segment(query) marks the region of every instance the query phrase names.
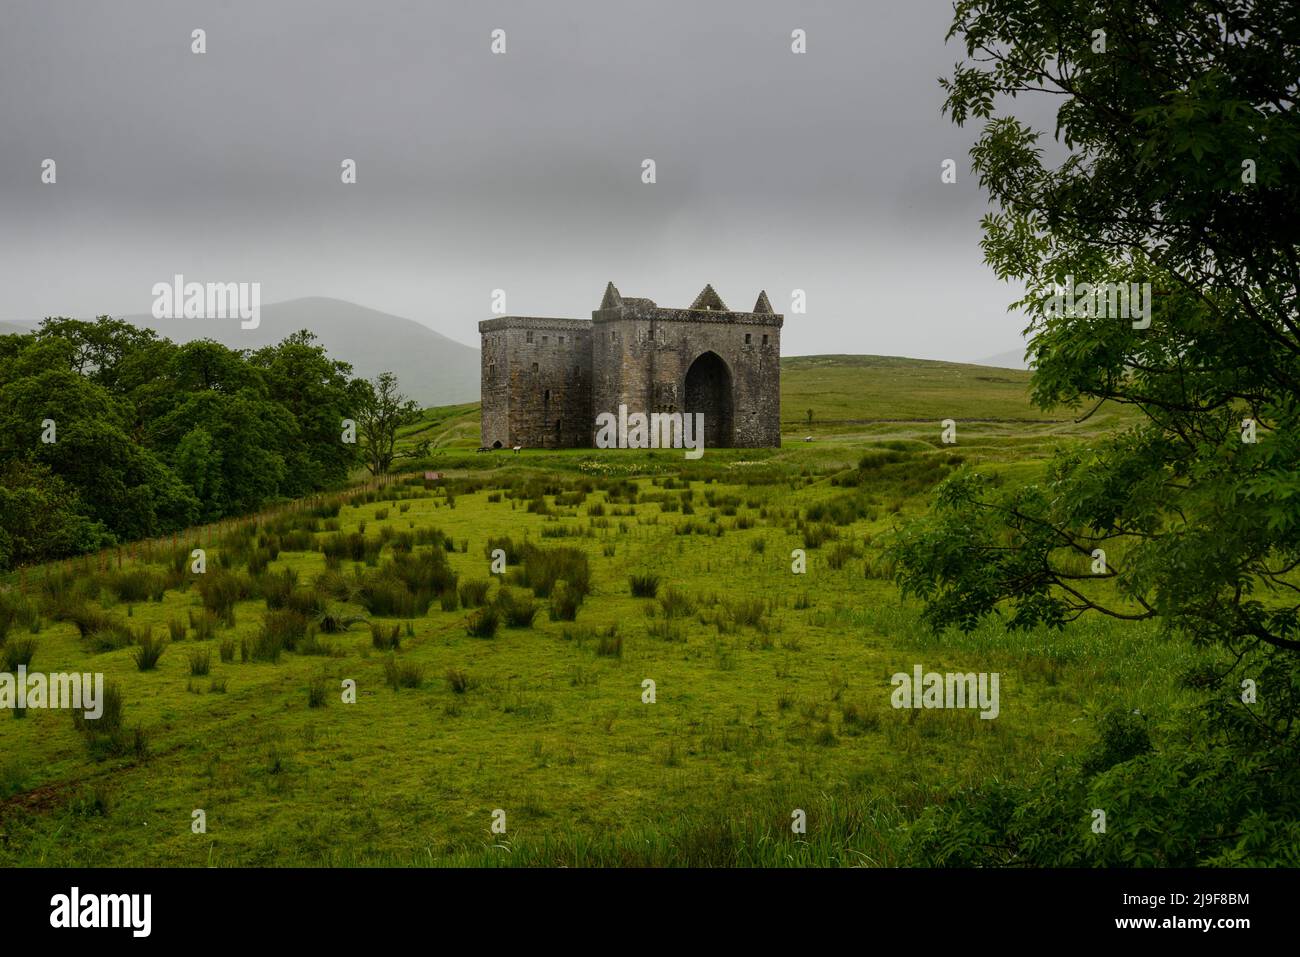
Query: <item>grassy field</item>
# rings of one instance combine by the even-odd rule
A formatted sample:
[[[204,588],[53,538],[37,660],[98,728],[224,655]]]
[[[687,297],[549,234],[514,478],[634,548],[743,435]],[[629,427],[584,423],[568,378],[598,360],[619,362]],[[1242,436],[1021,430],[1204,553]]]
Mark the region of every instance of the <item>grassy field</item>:
[[[711,450],[697,463],[676,453],[603,450],[477,454],[477,405],[430,410],[403,442],[430,441],[447,476],[307,503],[214,535],[203,577],[187,570],[185,549],[151,547],[118,569],[33,572],[4,650],[36,672],[101,671],[125,699],[117,735],[79,730],[66,712],[34,709],[0,721],[0,865],[650,864],[889,865],[907,862],[906,824],[920,809],[990,777],[1014,778],[1077,751],[1092,739],[1091,717],[1106,707],[1140,705],[1158,730],[1185,703],[1172,678],[1190,662],[1146,627],[1084,620],[1059,633],[1010,634],[992,622],[971,635],[929,636],[893,586],[879,547],[892,528],[924,509],[933,484],[965,463],[1027,481],[1053,446],[1093,436],[1119,419],[1054,417],[1028,407],[1024,372],[870,357],[811,357],[785,360],[783,419],[792,441],[780,450]],[[1000,673],[1001,714],[982,721],[977,712],[891,709],[891,674],[924,670]],[[489,605],[502,611],[491,638],[469,633]],[[142,651],[176,627],[155,666],[141,671]],[[938,420],[958,420],[958,445],[940,444]],[[505,574],[492,573],[492,549],[508,553]],[[807,813],[806,834],[790,830],[796,808]],[[806,572],[792,571],[793,550],[805,551]],[[346,681],[355,682],[355,704],[342,700]],[[191,827],[201,808],[207,831]]]
[[[783,357],[781,416],[783,443],[798,443],[811,436],[814,442],[830,441],[846,446],[887,439],[915,439],[932,445],[938,439],[941,421],[952,418],[957,424],[959,445],[982,448],[987,454],[1001,458],[1034,458],[1047,454],[1064,438],[1088,438],[1132,423],[1132,412],[1108,405],[1078,423],[1082,410],[1062,409],[1043,411],[1028,403],[1030,372],[957,363],[878,356],[826,355]],[[473,403],[425,410],[419,422],[402,430],[404,448],[426,440],[433,448],[472,449],[479,447],[479,404]]]

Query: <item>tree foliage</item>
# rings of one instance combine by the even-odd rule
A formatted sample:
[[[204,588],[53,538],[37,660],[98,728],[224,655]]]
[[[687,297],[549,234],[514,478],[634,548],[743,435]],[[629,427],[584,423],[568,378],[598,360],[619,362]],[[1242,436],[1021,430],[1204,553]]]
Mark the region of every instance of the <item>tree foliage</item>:
[[[358,406],[357,427],[367,468],[375,475],[385,474],[390,471],[396,456],[396,441],[400,429],[418,419],[419,408],[417,403],[406,398],[400,391],[396,376],[385,371],[373,381],[360,383],[357,392]]]
[[[1263,834],[1282,840],[1285,814],[1296,815],[1300,779],[1292,769],[1265,783],[1249,777],[1296,767],[1296,705],[1300,693],[1300,308],[1300,132],[1294,101],[1300,66],[1300,7],[1234,0],[1120,0],[1102,5],[1074,0],[959,0],[950,34],[964,44],[965,58],[945,81],[946,111],[956,123],[982,125],[970,160],[995,209],[983,219],[985,258],[999,277],[1024,284],[1035,402],[1044,408],[1123,404],[1141,412],[1139,426],[1088,447],[1063,450],[1040,483],[1012,488],[966,470],[942,485],[931,517],[901,532],[892,550],[903,591],[921,598],[933,626],[971,628],[987,614],[1006,613],[1010,627],[1058,626],[1083,614],[1155,620],[1176,640],[1190,639],[1220,652],[1227,665],[1202,683],[1208,702],[1191,748],[1139,757],[1033,795],[994,794],[965,820],[976,830],[993,820],[1014,831],[1016,814],[1061,822],[1047,806],[1096,785],[1155,802],[1139,816],[1144,825],[1174,826],[1175,804],[1188,813],[1197,786],[1215,810],[1182,823],[1175,854],[1144,830],[1127,833],[1128,862],[1262,859],[1248,848]],[[1101,312],[1052,308],[1054,294],[1069,283],[1151,284],[1150,324]],[[1007,860],[1069,863],[1069,853],[1031,849],[1035,828],[1020,829],[1022,840],[975,843],[1013,848]],[[1012,111],[1026,97],[1055,100],[1054,142]],[[1268,672],[1273,682],[1255,706],[1239,701],[1239,681]],[[961,852],[937,859],[991,863],[998,855]],[[1078,804],[1067,801],[1074,839],[1084,832]],[[1234,786],[1265,806],[1229,797]]]
[[[0,337],[0,488],[5,511],[0,523],[0,567],[62,557],[112,542],[137,539],[257,509],[275,500],[343,483],[357,463],[356,448],[341,441],[341,424],[350,414],[366,384],[352,377],[350,365],[329,358],[310,333],[300,332],[251,354],[206,340],[179,345],[118,320],[103,316],[93,322],[51,317],[33,335]],[[38,520],[35,509],[45,509],[51,520]]]

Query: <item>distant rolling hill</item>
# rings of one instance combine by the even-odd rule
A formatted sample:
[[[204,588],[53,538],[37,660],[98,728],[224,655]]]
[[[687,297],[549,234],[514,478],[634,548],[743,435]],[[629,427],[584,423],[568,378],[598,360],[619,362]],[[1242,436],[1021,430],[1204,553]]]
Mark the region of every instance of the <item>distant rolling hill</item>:
[[[209,337],[231,348],[254,349],[277,342],[302,328],[314,332],[331,357],[350,363],[356,375],[369,379],[387,370],[397,375],[403,392],[426,407],[474,401],[479,397],[479,351],[445,336],[417,322],[341,300],[315,297],[262,305],[259,327],[243,331],[237,320],[156,319],[149,315],[130,315],[119,317],[137,326],[148,328],[177,343]],[[40,323],[0,322],[0,333],[29,331]],[[476,334],[476,327],[467,323],[467,328]]]
[[[170,319],[158,320],[147,314],[121,317],[135,325],[155,329],[159,334],[179,343],[209,337],[233,348],[256,348],[274,343],[303,328],[313,332],[332,357],[351,363],[355,374],[369,379],[386,370],[396,375],[405,394],[425,406],[461,403],[479,398],[479,352],[414,321],[337,299],[313,297],[262,305],[259,327],[244,331],[235,320],[226,321]]]

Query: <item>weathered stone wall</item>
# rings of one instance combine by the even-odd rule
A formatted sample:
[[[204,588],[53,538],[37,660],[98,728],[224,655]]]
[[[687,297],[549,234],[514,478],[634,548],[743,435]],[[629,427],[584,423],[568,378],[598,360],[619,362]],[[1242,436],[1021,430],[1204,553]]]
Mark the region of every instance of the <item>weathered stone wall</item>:
[[[481,343],[481,445],[491,447],[495,443],[500,447],[506,446],[509,438],[508,413],[509,406],[507,330],[498,326],[490,332],[484,329],[485,323],[480,323]]]
[[[771,312],[764,295],[752,313],[728,312],[709,286],[691,309],[662,309],[647,299],[623,299],[611,285],[601,308],[592,313],[592,320],[502,317],[478,323],[482,338],[482,440],[484,445],[543,447],[592,446],[596,415],[626,405],[630,412],[698,412],[688,404],[687,383],[693,364],[709,353],[717,355],[726,371],[707,361],[696,367],[694,402],[731,402],[730,416],[710,408],[705,421],[705,446],[775,447],[780,445],[780,333],[784,317]]]
[[[482,442],[489,447],[499,440],[504,448],[516,445],[548,448],[581,446],[589,443],[591,414],[591,324],[583,320],[530,317],[503,317],[479,323],[483,345]]]
[[[686,407],[686,376],[693,362],[708,351],[718,355],[729,371],[732,406],[732,436],[714,434],[706,419],[705,446],[775,447],[780,445],[780,334],[783,317],[771,314],[677,310],[626,304],[621,308],[593,311],[593,336],[592,365],[595,377],[592,413],[615,412],[621,403],[631,411],[704,411]]]

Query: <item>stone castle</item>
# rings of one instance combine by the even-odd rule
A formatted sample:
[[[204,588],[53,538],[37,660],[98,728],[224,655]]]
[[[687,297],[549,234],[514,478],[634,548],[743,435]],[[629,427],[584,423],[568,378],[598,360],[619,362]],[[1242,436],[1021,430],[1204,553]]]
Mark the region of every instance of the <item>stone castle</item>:
[[[780,445],[780,335],[784,316],[775,313],[764,291],[751,312],[731,312],[709,284],[687,309],[661,308],[649,299],[622,297],[611,281],[590,320],[508,316],[481,321],[481,431],[483,447],[592,447],[598,414],[625,406],[630,412],[703,413],[709,447],[775,447]]]

